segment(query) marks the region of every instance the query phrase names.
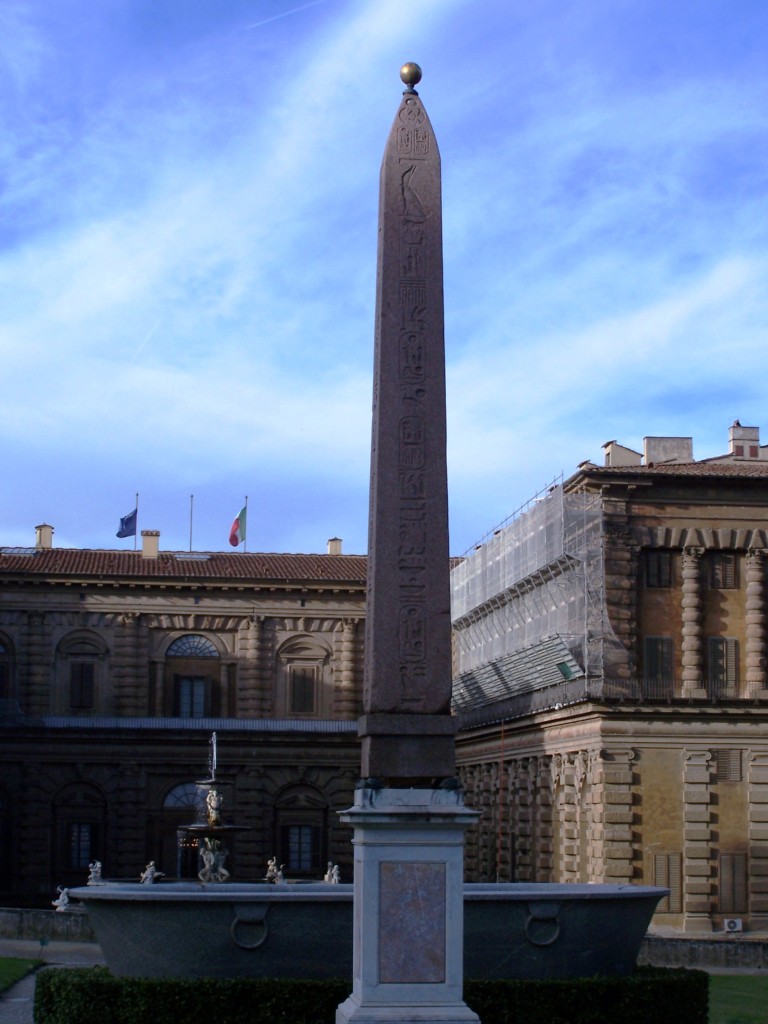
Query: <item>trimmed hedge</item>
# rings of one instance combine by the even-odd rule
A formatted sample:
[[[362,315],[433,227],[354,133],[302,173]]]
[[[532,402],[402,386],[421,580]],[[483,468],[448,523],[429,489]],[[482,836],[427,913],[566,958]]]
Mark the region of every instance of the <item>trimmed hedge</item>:
[[[226,1020],[228,1024],[333,1024],[337,1006],[348,997],[352,985],[346,980],[317,981],[270,979],[159,979],[113,978],[106,968],[99,967],[79,969],[46,969],[37,976],[33,1017],[37,1024],[176,1024],[181,1020]],[[464,1001],[480,1016],[482,1024],[627,1024],[708,1024],[708,975],[703,972],[679,969],[641,968],[629,977],[580,979],[553,981],[465,981]]]

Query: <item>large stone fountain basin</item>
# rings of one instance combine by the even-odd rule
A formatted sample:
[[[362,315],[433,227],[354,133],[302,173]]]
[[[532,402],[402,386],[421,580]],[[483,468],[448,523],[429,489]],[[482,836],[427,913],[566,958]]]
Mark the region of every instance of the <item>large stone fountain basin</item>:
[[[85,903],[109,969],[117,976],[160,977],[274,977],[323,978],[352,976],[352,885],[307,884],[179,883],[144,884],[118,883],[72,889],[69,894]],[[668,892],[663,888],[626,885],[525,883],[465,884],[464,971],[466,978],[550,978],[627,974],[632,970],[657,902]]]

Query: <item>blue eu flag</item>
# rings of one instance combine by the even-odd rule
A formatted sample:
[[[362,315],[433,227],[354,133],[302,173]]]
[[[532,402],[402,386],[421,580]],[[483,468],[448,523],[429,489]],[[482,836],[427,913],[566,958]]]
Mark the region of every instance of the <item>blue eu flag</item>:
[[[120,525],[116,535],[119,538],[124,538],[136,535],[137,521],[137,514],[138,510],[136,507],[132,512],[120,519]]]

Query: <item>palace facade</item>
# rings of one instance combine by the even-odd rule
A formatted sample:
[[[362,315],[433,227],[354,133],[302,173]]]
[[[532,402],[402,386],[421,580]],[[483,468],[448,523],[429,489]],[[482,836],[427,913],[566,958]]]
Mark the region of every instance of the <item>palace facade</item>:
[[[458,762],[468,801],[483,812],[481,827],[468,839],[467,870],[474,879],[645,883],[670,887],[654,920],[692,932],[763,927],[768,923],[768,700],[766,590],[768,539],[768,448],[760,445],[758,428],[732,425],[726,455],[695,462],[690,438],[646,438],[643,453],[609,441],[604,466],[582,463],[575,474],[543,494],[479,545],[452,573],[456,672],[453,703],[462,720]]]
[[[766,602],[768,535],[768,447],[760,444],[758,429],[735,423],[724,456],[696,462],[690,438],[646,438],[643,453],[609,441],[603,467],[587,462],[514,515],[453,567],[454,713],[460,718],[456,757],[468,804],[483,812],[478,826],[467,834],[467,879],[662,883],[671,890],[654,920],[690,932],[768,926],[768,630]],[[329,860],[340,865],[342,881],[352,880],[351,835],[336,813],[350,807],[361,767],[356,720],[361,711],[366,558],[343,553],[334,539],[325,555],[161,552],[157,531],[143,531],[140,551],[56,550],[51,526],[42,525],[31,548],[0,548],[0,900],[48,905],[58,885],[83,884],[91,859],[101,860],[106,878],[135,879],[150,859],[169,877],[195,875],[195,853],[178,845],[178,827],[197,820],[200,779],[207,777],[210,734],[216,732],[223,822],[243,826],[227,862],[237,880],[261,878],[273,856],[291,878],[321,878]]]
[[[135,879],[150,859],[168,876],[195,875],[194,857],[177,848],[177,826],[197,821],[198,780],[208,776],[210,734],[216,731],[219,788],[225,800],[221,820],[245,827],[231,850],[229,868],[241,880],[263,877],[273,855],[293,878],[321,878],[330,859],[350,881],[352,856],[348,832],[337,823],[337,812],[351,805],[360,767],[356,723],[360,708],[366,558],[342,554],[340,541],[330,541],[326,555],[160,552],[158,532],[144,530],[139,551],[69,550],[53,548],[51,526],[39,526],[34,548],[0,548],[0,817],[0,886],[7,901],[48,901],[58,885],[84,884],[91,859],[102,860],[105,878]]]

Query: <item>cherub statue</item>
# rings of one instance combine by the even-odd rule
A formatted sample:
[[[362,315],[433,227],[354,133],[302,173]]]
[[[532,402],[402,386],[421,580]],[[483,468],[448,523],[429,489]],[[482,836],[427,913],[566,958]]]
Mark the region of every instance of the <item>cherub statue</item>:
[[[57,889],[58,898],[52,901],[52,905],[56,907],[56,912],[66,912],[69,908],[69,889],[60,885]]]
[[[87,885],[102,884],[102,865],[100,861],[96,860],[89,864],[89,875],[87,881]]]
[[[278,873],[277,861],[274,855],[268,862],[266,877],[267,881],[273,882],[277,881]]]
[[[326,874],[322,877],[324,882],[332,882],[333,861],[328,861],[327,866]]]
[[[223,796],[214,788],[208,791],[206,799],[208,824],[213,825],[220,825],[220,813],[223,802]]]
[[[201,851],[201,857],[204,865],[197,875],[201,882],[206,883],[212,881],[216,856],[213,850],[207,844]]]
[[[340,870],[338,864],[332,866],[330,882],[333,884],[340,884]]]
[[[148,864],[140,876],[140,882],[144,884],[151,884],[156,880],[163,876],[164,873],[156,868],[154,860],[151,860]]]

